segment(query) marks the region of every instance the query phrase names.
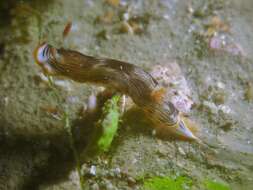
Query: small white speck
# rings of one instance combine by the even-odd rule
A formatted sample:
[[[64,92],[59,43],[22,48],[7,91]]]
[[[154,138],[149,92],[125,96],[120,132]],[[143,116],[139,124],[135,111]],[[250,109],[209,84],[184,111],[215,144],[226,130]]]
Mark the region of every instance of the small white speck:
[[[127,12],[123,14],[124,21],[125,19],[126,21],[129,20],[129,12],[128,14]]]
[[[95,176],[96,174],[96,166],[92,165],[90,169],[90,174]]]
[[[221,82],[217,82],[217,87],[223,89],[225,88],[225,84]]]
[[[116,174],[120,174],[121,173],[121,169],[119,168],[115,168],[115,172]]]
[[[188,8],[189,13],[193,14],[194,13],[194,9],[190,6]]]
[[[8,97],[4,97],[4,102],[5,106],[7,106],[9,102],[9,98]]]
[[[95,95],[93,94],[91,95],[90,95],[88,99],[88,103],[87,108],[88,106],[88,111],[94,111],[96,108],[97,103],[97,99]]]
[[[78,24],[74,23],[73,22],[71,29],[72,32],[75,32],[79,30],[79,28]]]
[[[132,164],[134,164],[138,162],[138,161],[135,157],[132,161]]]
[[[166,15],[163,15],[163,18],[167,20],[171,19],[170,18],[168,14],[164,14]]]
[[[231,108],[225,105],[221,105],[217,107],[222,111],[227,114],[230,114],[232,110],[231,109]]]

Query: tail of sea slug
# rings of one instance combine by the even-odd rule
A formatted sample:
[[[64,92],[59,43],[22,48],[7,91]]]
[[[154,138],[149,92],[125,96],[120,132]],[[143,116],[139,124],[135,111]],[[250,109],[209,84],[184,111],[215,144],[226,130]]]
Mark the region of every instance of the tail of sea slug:
[[[167,137],[171,138],[184,140],[189,141],[199,141],[197,137],[195,136],[194,132],[196,132],[196,124],[186,117],[179,113],[179,112],[171,102],[161,101],[163,102],[157,103],[159,102],[154,102],[150,104],[144,105],[143,110],[146,115],[152,122],[155,128],[157,133],[159,136],[167,138]]]

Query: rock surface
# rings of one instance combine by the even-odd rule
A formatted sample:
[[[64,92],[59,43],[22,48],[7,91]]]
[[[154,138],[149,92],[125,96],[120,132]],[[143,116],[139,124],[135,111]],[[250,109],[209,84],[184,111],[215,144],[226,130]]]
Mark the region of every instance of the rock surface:
[[[231,188],[250,190],[253,185],[253,131],[252,102],[244,98],[249,84],[253,84],[253,14],[251,8],[253,4],[251,0],[238,1],[234,0],[199,0],[190,2],[186,0],[151,0],[127,1],[121,0],[119,4],[111,4],[106,1],[79,0],[27,1],[20,2],[12,1],[7,5],[0,3],[0,12],[6,14],[6,19],[0,18],[0,84],[1,88],[0,93],[0,190],[29,189],[51,190],[56,189],[77,189],[79,185],[72,154],[63,122],[58,117],[62,111],[59,106],[68,107],[72,123],[79,125],[82,130],[87,128],[88,123],[79,122],[81,110],[85,108],[89,95],[97,91],[97,87],[71,82],[59,82],[60,98],[55,97],[47,82],[41,77],[39,69],[32,57],[32,52],[40,40],[44,40],[57,47],[63,46],[86,54],[123,60],[140,66],[149,72],[163,63],[176,62],[182,76],[190,89],[189,93],[194,105],[189,115],[198,123],[201,139],[209,145],[210,149],[204,149],[195,144],[184,142],[173,142],[160,140],[152,136],[152,128],[148,127],[141,115],[133,110],[129,114],[129,120],[124,121],[110,152],[83,165],[82,169],[87,180],[87,185],[93,189],[138,189],[142,184],[137,180],[142,176],[153,175],[162,176],[178,174],[188,176],[195,181],[194,189],[202,189],[201,181],[207,178],[220,180],[230,184]],[[209,46],[209,40],[214,34],[224,35],[240,48],[240,53],[234,53],[235,49],[227,51],[212,50]],[[62,30],[70,19],[73,23],[73,27],[67,39],[62,42]],[[217,15],[220,19],[219,23],[228,23],[229,31],[210,23]],[[96,176],[91,176],[85,173],[92,165],[96,166]],[[129,28],[122,31],[120,26],[127,22]],[[98,17],[108,15],[105,22]],[[169,82],[162,77],[159,82]],[[86,140],[85,136],[78,139]]]

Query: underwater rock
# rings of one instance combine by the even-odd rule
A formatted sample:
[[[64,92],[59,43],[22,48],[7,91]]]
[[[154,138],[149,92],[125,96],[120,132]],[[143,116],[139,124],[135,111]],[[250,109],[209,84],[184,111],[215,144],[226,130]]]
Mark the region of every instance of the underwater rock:
[[[154,66],[151,72],[151,75],[158,81],[160,85],[166,89],[166,93],[165,98],[169,98],[167,99],[172,102],[178,110],[184,113],[189,113],[193,104],[193,100],[191,98],[191,92],[186,80],[179,66],[176,62],[167,62],[169,63]]]
[[[224,131],[219,140],[224,144],[230,144],[227,148],[234,151],[233,157],[228,153],[226,157],[220,156],[221,164],[210,161],[206,165],[201,158],[194,158],[199,153],[195,152],[188,156],[187,147],[181,145],[187,156],[180,156],[184,165],[180,164],[184,168],[179,168],[170,160],[175,160],[174,151],[165,141],[161,142],[163,150],[158,152],[157,142],[144,127],[137,125],[126,130],[126,126],[122,126],[116,141],[117,146],[109,154],[108,158],[110,165],[103,164],[97,165],[97,175],[87,180],[94,189],[116,188],[121,189],[134,189],[130,184],[139,183],[138,177],[145,175],[179,173],[191,169],[188,173],[196,184],[204,175],[219,176],[223,179],[230,179],[232,171],[238,167],[219,167],[233,158],[236,166],[247,165],[236,171],[238,177],[228,181],[237,184],[238,189],[251,189],[252,183],[245,188],[244,176],[252,176],[252,120],[251,116],[252,104],[243,100],[244,91],[239,92],[237,87],[238,81],[231,77],[231,72],[226,67],[242,70],[240,74],[251,77],[252,64],[245,65],[239,64],[236,58],[218,59],[208,54],[203,54],[202,60],[208,60],[208,66],[204,68],[202,62],[192,54],[186,58],[184,53],[193,48],[195,40],[186,30],[192,21],[188,16],[186,10],[189,1],[161,0],[170,8],[165,10],[159,1],[147,0],[134,1],[122,0],[117,8],[129,7],[137,13],[146,12],[151,14],[166,15],[165,19],[149,21],[147,35],[118,35],[116,30],[111,32],[109,24],[99,25],[94,25],[94,19],[105,12],[104,8],[117,9],[112,5],[107,5],[102,1],[81,0],[73,1],[21,1],[22,4],[29,2],[41,2],[39,7],[31,6],[38,10],[42,18],[42,28],[40,32],[37,21],[31,14],[21,15],[15,14],[20,19],[13,19],[13,28],[0,37],[8,39],[8,43],[4,43],[3,59],[0,57],[0,83],[1,87],[0,96],[0,119],[1,123],[0,132],[1,149],[8,144],[19,144],[18,137],[22,141],[28,142],[24,151],[22,142],[19,146],[8,147],[8,152],[1,152],[0,167],[0,190],[22,189],[24,183],[34,183],[34,176],[39,176],[39,183],[46,183],[33,185],[30,189],[49,190],[62,190],[79,189],[79,182],[76,172],[72,177],[68,176],[60,180],[51,179],[50,183],[47,182],[49,173],[44,176],[40,176],[40,171],[51,171],[55,166],[43,167],[44,163],[50,163],[47,158],[53,156],[59,163],[59,168],[65,168],[67,164],[58,161],[71,153],[65,150],[68,139],[63,128],[62,122],[43,112],[39,107],[47,105],[53,108],[58,105],[69,105],[75,107],[69,110],[71,120],[77,118],[76,111],[85,106],[92,89],[88,85],[70,85],[71,89],[61,83],[57,88],[60,92],[60,100],[54,98],[47,82],[37,82],[32,79],[38,74],[38,69],[31,57],[31,51],[39,41],[39,33],[49,42],[58,47],[62,45],[66,48],[74,49],[86,54],[118,59],[133,63],[148,70],[153,67],[160,68],[155,64],[165,57],[175,58],[187,62],[184,66],[184,70],[193,70],[194,77],[189,76],[195,90],[191,90],[187,81],[182,73],[177,74],[177,64],[170,63],[161,65],[158,77],[161,84],[172,91],[183,91],[177,94],[168,93],[168,98],[174,97],[179,110],[188,112],[192,104],[191,93],[197,96],[202,87],[198,80],[207,73],[221,78],[232,86],[236,94],[241,96],[229,108],[226,104],[229,93],[227,89],[225,96],[216,94],[204,103],[218,114],[220,108],[227,112],[234,110],[240,123],[239,127],[226,133],[228,137],[232,137],[231,142],[224,138]],[[248,6],[244,9],[245,4],[252,5],[252,0],[238,1],[229,1],[229,6],[216,11],[214,8],[219,0],[207,1],[213,4],[202,11],[198,18],[202,19],[205,24],[204,15],[217,15],[221,12],[233,22],[239,24],[235,27],[238,32],[241,45],[246,48],[251,46],[252,35],[247,26],[251,26],[252,12]],[[98,179],[99,173],[98,169],[104,168],[104,173],[116,167],[128,169],[133,179],[128,179],[130,185],[125,188],[120,179],[109,176],[110,180],[107,184]],[[194,110],[194,116],[204,122],[203,129],[209,131],[208,135],[212,136],[211,127],[216,127],[218,123],[210,122],[208,113],[202,110]],[[72,18],[78,29],[71,31],[67,43],[61,44],[61,33],[64,23]],[[51,148],[58,147],[59,155],[46,150],[45,154],[36,154],[44,149],[34,144],[46,144]],[[195,5],[192,12],[206,3],[202,1],[191,1]],[[145,23],[135,21],[140,29],[145,32]],[[129,21],[133,14],[127,12],[124,16],[124,21]],[[238,48],[232,48],[228,50],[234,54],[240,54]],[[162,70],[168,66],[168,76],[164,73],[160,79]],[[224,130],[230,130],[230,123],[224,123]],[[218,39],[217,48],[224,48],[221,44],[222,39]],[[252,97],[250,91],[245,91],[245,98]],[[118,23],[113,23],[113,29],[118,29]],[[179,83],[168,84],[167,79]],[[103,39],[101,43],[97,44],[98,38]],[[192,150],[199,149],[190,144]],[[233,2],[237,3],[239,7],[234,7]],[[138,6],[127,6],[130,4],[138,4]],[[243,142],[248,143],[247,146],[242,146]],[[31,145],[35,145],[35,149],[31,149]],[[219,53],[219,49],[212,49]],[[84,129],[86,124],[81,123]],[[55,111],[48,109],[49,113]],[[207,167],[214,168],[209,171]],[[24,21],[29,17],[29,22]],[[198,16],[196,10],[194,16]],[[196,69],[199,73],[194,73]]]
[[[217,35],[210,38],[209,43],[209,48],[212,50],[220,52],[225,52],[234,55],[245,56],[245,52],[241,46],[237,43],[230,37],[228,35],[220,34],[222,35]]]
[[[99,185],[97,183],[93,183],[95,184],[91,185],[91,190],[100,190]]]
[[[26,189],[28,189],[31,178],[31,176],[37,176],[37,171],[45,167],[45,166],[48,161],[50,156],[48,152],[39,150],[40,146],[32,146],[28,143],[20,142],[18,145],[13,145],[7,148],[6,143],[4,150],[1,147],[0,152],[1,156],[0,161],[0,189],[3,190]]]
[[[253,101],[253,84],[249,82],[246,84],[244,95],[245,100],[249,101]]]
[[[120,2],[120,0],[106,0],[106,3],[112,6],[117,7],[119,6]]]

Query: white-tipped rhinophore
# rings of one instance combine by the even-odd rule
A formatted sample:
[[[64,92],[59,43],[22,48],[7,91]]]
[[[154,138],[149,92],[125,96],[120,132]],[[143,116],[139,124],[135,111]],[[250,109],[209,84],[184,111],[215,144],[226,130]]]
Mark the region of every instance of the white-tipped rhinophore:
[[[42,43],[35,49],[34,54],[34,58],[37,64],[41,66],[44,72],[45,72],[52,75],[56,72],[55,71],[50,64],[50,59],[53,59],[54,57],[54,55],[52,55],[52,47],[50,47],[50,45],[46,43]]]

